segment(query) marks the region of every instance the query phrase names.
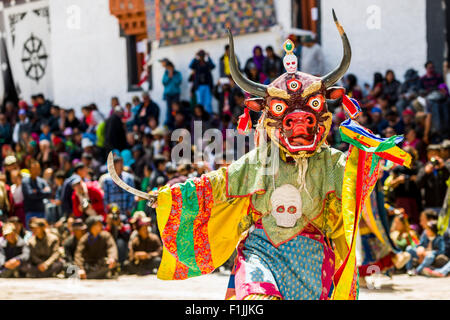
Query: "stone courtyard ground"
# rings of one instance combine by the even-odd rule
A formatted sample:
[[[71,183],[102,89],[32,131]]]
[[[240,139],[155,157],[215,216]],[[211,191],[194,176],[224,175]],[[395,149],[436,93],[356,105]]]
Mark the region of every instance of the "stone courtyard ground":
[[[140,300],[144,299],[151,300],[223,300],[229,276],[218,274],[213,274],[182,281],[165,281],[159,280],[154,276],[139,277],[133,276],[122,276],[116,280],[89,280],[81,281],[74,279],[0,279],[0,300],[15,299],[33,300],[38,299],[55,300],[90,299],[121,300]],[[382,276],[370,279],[367,284],[373,289],[360,289],[360,300],[406,300],[410,299],[419,300],[450,300],[450,278],[438,279],[426,278],[421,276],[411,277],[404,275],[396,275],[392,279]]]

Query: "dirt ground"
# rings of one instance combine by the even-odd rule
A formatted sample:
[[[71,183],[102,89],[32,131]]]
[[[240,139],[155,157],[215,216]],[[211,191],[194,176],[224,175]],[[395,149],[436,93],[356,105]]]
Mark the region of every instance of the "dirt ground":
[[[228,276],[219,274],[214,274],[182,281],[165,281],[159,280],[154,276],[139,277],[135,276],[122,276],[117,280],[88,280],[82,281],[75,279],[10,279],[0,280],[0,300],[15,299],[33,300],[37,299],[58,300],[86,299],[127,300],[133,299],[140,300],[144,299],[151,300],[223,300],[228,282]],[[396,275],[391,279],[384,277],[369,279],[368,284],[372,289],[360,289],[360,300],[402,300],[413,299],[424,300],[428,299],[433,300],[450,299],[450,278],[440,279],[433,279],[420,276],[412,277],[405,275]]]

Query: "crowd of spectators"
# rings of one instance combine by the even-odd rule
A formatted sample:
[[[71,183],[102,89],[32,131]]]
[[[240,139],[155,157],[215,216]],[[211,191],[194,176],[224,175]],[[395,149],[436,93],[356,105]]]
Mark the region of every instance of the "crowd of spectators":
[[[122,106],[117,97],[112,97],[109,113],[103,114],[95,104],[82,106],[80,118],[73,109],[65,109],[52,103],[41,94],[31,97],[31,101],[6,102],[0,113],[0,145],[3,161],[0,176],[0,219],[2,226],[0,245],[0,277],[29,277],[70,276],[75,273],[81,278],[113,278],[122,273],[153,274],[160,263],[162,248],[154,209],[147,206],[146,202],[119,188],[107,173],[106,158],[110,151],[114,151],[114,166],[120,178],[129,185],[145,192],[156,190],[162,185],[180,183],[218,167],[208,162],[174,163],[171,158],[171,151],[176,142],[171,140],[171,133],[177,129],[193,130],[195,121],[202,121],[202,130],[217,128],[222,131],[236,128],[247,94],[237,87],[230,75],[229,49],[226,45],[224,54],[217,62],[220,68],[220,77],[215,83],[212,73],[216,63],[202,49],[190,63],[192,74],[182,75],[168,59],[160,60],[166,71],[162,79],[167,110],[165,117],[160,117],[160,108],[146,92]],[[409,238],[423,232],[419,246],[426,247],[437,238],[434,225],[421,221],[421,212],[438,212],[443,206],[450,169],[450,128],[449,124],[450,98],[444,79],[436,73],[430,61],[422,78],[416,70],[408,70],[400,83],[392,70],[374,75],[374,84],[359,86],[356,75],[349,74],[342,80],[348,95],[359,100],[363,111],[358,121],[379,136],[388,138],[394,135],[406,135],[401,147],[413,157],[412,168],[386,165],[383,180],[386,205],[391,215],[398,242],[421,262],[428,256],[422,252],[413,251]],[[251,80],[268,83],[283,73],[282,60],[269,45],[263,53],[262,47],[256,47],[242,69]],[[333,111],[333,125],[327,140],[332,147],[345,151],[349,148],[340,138],[338,126],[347,117],[342,109],[338,108]],[[191,85],[190,101],[179,99],[184,75]],[[428,262],[417,270],[436,275]],[[401,227],[406,221],[398,221],[400,211],[408,221],[408,231]],[[212,98],[217,99],[218,111],[213,113]],[[308,48],[313,48],[316,56],[319,49],[314,43]],[[439,239],[439,255],[445,241]],[[252,112],[252,118],[257,119],[258,114]],[[448,254],[448,240],[445,246]]]

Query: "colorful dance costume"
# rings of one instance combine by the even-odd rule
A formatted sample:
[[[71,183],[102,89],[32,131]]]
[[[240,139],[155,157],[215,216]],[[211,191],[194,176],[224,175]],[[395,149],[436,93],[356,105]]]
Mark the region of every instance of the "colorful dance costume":
[[[395,146],[402,138],[379,139],[354,121],[359,112],[358,102],[345,96],[345,89],[333,86],[347,71],[351,58],[351,49],[346,34],[333,13],[344,46],[344,56],[339,67],[322,78],[299,72],[293,42],[286,40],[284,64],[287,72],[267,86],[250,81],[241,74],[235,59],[233,38],[230,31],[230,68],[233,79],[244,91],[256,97],[246,101],[246,108],[263,113],[257,125],[256,148],[229,166],[177,185],[162,187],[158,193],[157,220],[164,246],[162,261],[157,277],[166,280],[181,280],[210,273],[224,263],[236,249],[238,253],[227,293],[228,299],[358,299],[358,279],[355,254],[355,238],[362,207],[377,181],[380,157],[405,165],[410,161],[407,154]],[[327,109],[332,104],[336,107],[343,106],[350,118],[340,126],[341,136],[351,145],[348,155],[329,147],[325,142],[332,123],[332,115]],[[251,127],[247,109],[237,128],[245,134]]]

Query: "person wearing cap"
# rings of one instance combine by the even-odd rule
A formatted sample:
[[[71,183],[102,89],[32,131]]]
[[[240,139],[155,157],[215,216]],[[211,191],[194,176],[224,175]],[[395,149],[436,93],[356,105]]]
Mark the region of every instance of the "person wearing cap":
[[[99,215],[105,218],[105,209],[103,199],[103,194],[101,190],[96,183],[88,182],[85,183],[80,177],[75,177],[72,181],[72,185],[73,191],[72,196],[73,214],[76,218],[80,218],[84,219],[89,216],[94,215]]]
[[[94,157],[92,153],[93,152],[85,152],[87,151],[83,152],[81,158],[81,162],[88,168],[92,169],[93,173],[92,181],[93,180],[97,180],[100,174],[100,169],[101,165]]]
[[[30,176],[23,179],[22,188],[24,199],[24,206],[26,221],[26,225],[28,226],[31,217],[35,217],[44,218],[45,214],[45,204],[44,199],[49,199],[52,194],[51,190],[47,183],[44,179],[40,177],[41,173],[41,167],[38,161],[33,160],[30,165]]]
[[[155,273],[155,270],[158,268],[161,261],[162,249],[162,245],[161,241],[157,235],[149,231],[149,227],[151,222],[150,218],[145,217],[143,218],[138,218],[136,222],[137,235],[130,240],[129,247],[130,249],[129,254],[129,258],[126,264],[126,269],[130,274],[145,275]]]
[[[34,278],[41,278],[54,277],[62,271],[63,265],[59,249],[59,240],[57,236],[47,230],[48,225],[46,220],[41,218],[34,218],[30,223],[33,234],[29,241],[30,253],[30,258],[27,267],[27,276]]]
[[[74,256],[76,266],[79,268],[78,274],[81,279],[95,279],[112,278],[117,275],[116,270],[118,255],[118,250],[114,239],[110,233],[103,230],[102,218],[99,216],[91,216],[86,219],[87,233],[80,238]]]
[[[3,236],[0,240],[0,278],[6,278],[23,276],[25,270],[26,262],[29,258],[30,252],[28,246],[24,240],[17,234],[15,226],[13,223],[5,223],[2,229]]]
[[[19,170],[20,168],[18,164],[17,159],[14,155],[10,155],[6,157],[4,161],[4,170],[6,177],[6,184],[10,185],[12,184],[11,177],[11,172],[15,170]]]
[[[73,264],[76,250],[79,240],[83,237],[86,232],[87,227],[83,220],[78,218],[73,221],[70,229],[71,235],[63,242],[64,254],[65,262],[68,264]]]
[[[18,120],[14,126],[12,139],[15,144],[19,143],[21,141],[23,132],[24,133],[31,133],[31,126],[28,119],[26,110],[24,109],[20,109],[18,113]]]
[[[168,181],[168,179],[165,173],[166,159],[162,156],[158,155],[154,157],[154,161],[153,162],[155,169],[151,174],[149,184],[149,190],[153,190],[157,185],[157,181],[159,177],[162,177],[163,181],[163,185],[164,184]]]
[[[135,204],[134,197],[132,194],[119,187],[112,179],[109,174],[108,174],[104,180],[103,184],[104,200],[104,204],[106,208],[112,203],[117,203],[119,207],[121,213],[130,216],[130,215]],[[127,184],[134,187],[134,180],[133,176],[129,173],[124,171],[123,159],[120,156],[116,155],[114,157],[114,167],[119,177]]]
[[[68,178],[64,182],[61,189],[61,193],[62,209],[63,215],[67,217],[71,215],[73,210],[73,205],[72,201],[73,189],[72,185],[73,181],[79,179],[83,180],[87,177],[88,173],[88,168],[82,161],[75,166],[73,174]]]

